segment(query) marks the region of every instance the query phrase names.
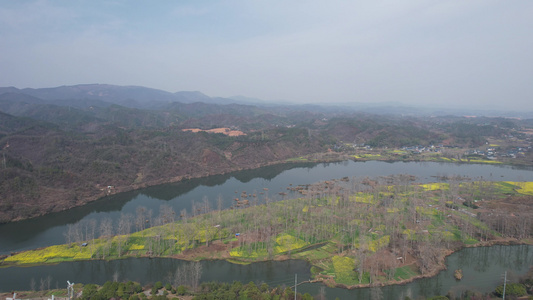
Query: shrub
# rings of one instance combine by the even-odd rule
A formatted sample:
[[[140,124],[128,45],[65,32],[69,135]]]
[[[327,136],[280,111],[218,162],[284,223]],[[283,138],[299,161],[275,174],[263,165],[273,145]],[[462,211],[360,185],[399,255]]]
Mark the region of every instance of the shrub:
[[[181,286],[178,286],[176,291],[178,295],[185,295],[187,292],[187,287],[183,285],[179,285]]]
[[[506,285],[506,289],[505,292],[506,296],[515,296],[520,297],[526,295],[527,293],[525,286],[523,284],[515,283],[511,283]],[[503,297],[503,285],[500,285],[495,289],[494,294],[499,297]]]
[[[82,299],[90,299],[94,298],[95,295],[96,297],[97,291],[97,286],[94,284],[87,284],[83,286]]]
[[[161,281],[157,281],[154,285],[154,288],[158,289],[158,290],[164,287],[163,286],[163,285]]]

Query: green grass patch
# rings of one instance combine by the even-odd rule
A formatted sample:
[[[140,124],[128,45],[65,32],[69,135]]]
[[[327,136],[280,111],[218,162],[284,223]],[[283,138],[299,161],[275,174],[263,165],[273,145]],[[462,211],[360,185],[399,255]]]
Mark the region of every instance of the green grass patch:
[[[329,257],[331,257],[331,255],[337,251],[337,246],[333,243],[328,243],[323,246],[318,248],[317,248],[309,250],[305,250],[301,252],[297,253],[293,255],[293,258],[300,259],[304,259],[310,261],[315,261],[325,259]]]
[[[400,267],[395,269],[394,278],[396,281],[406,280],[416,276],[420,274],[414,265],[405,265],[407,266]]]
[[[473,238],[468,238],[464,240],[463,239],[463,243],[467,245],[473,245],[478,243],[479,241]]]

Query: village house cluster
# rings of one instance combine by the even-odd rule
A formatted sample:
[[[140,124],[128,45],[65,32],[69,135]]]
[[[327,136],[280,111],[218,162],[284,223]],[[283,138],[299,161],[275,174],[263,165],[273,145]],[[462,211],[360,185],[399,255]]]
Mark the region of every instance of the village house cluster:
[[[488,148],[485,150],[473,149],[475,150],[469,150],[465,152],[465,156],[475,156],[473,155],[481,156],[488,159],[495,159],[499,157],[512,158],[516,158],[520,156],[524,156],[526,152],[531,151],[531,146],[526,147],[513,147],[507,150],[502,151],[497,149],[493,147]]]

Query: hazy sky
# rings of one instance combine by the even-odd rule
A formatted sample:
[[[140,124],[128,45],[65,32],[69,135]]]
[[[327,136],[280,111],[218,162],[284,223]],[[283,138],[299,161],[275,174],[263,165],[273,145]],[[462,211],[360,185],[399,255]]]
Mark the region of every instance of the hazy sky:
[[[533,110],[533,0],[497,1],[486,0],[434,1],[429,0],[375,1],[296,0],[160,1],[91,1],[60,0],[48,1],[0,0],[0,86],[31,87],[47,87],[88,83],[104,83],[120,85],[138,85],[171,91],[198,90],[210,96],[244,95],[269,100],[285,99],[294,102],[396,102],[435,105],[482,105],[486,108],[495,107]]]

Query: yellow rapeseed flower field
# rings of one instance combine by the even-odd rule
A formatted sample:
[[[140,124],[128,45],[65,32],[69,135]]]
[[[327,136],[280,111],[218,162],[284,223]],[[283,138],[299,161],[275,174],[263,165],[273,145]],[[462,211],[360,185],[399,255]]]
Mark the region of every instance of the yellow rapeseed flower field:
[[[55,261],[62,260],[80,260],[93,258],[92,257],[93,254],[88,247],[82,247],[80,252],[80,247],[76,246],[64,245],[56,245],[41,249],[26,251],[6,258],[5,261],[8,262],[17,262],[21,264],[29,264],[44,263],[51,259]]]
[[[507,181],[505,182],[516,186],[517,187],[516,191],[521,194],[529,195],[533,195],[533,182],[515,182]]]
[[[425,189],[424,190],[428,191],[441,190],[447,189],[449,188],[449,184],[447,183],[429,183],[427,184],[421,184],[420,186]]]
[[[134,244],[132,244],[129,248],[129,250],[133,251],[134,250],[142,250],[146,247],[144,245]]]
[[[284,233],[279,235],[276,239],[276,244],[277,244],[274,250],[275,253],[281,253],[296,249],[302,248],[308,245],[306,242],[291,235]]]
[[[353,272],[355,261],[354,259],[349,257],[333,256],[332,260],[333,262],[334,269],[336,274],[341,276],[344,274],[348,274]]]

